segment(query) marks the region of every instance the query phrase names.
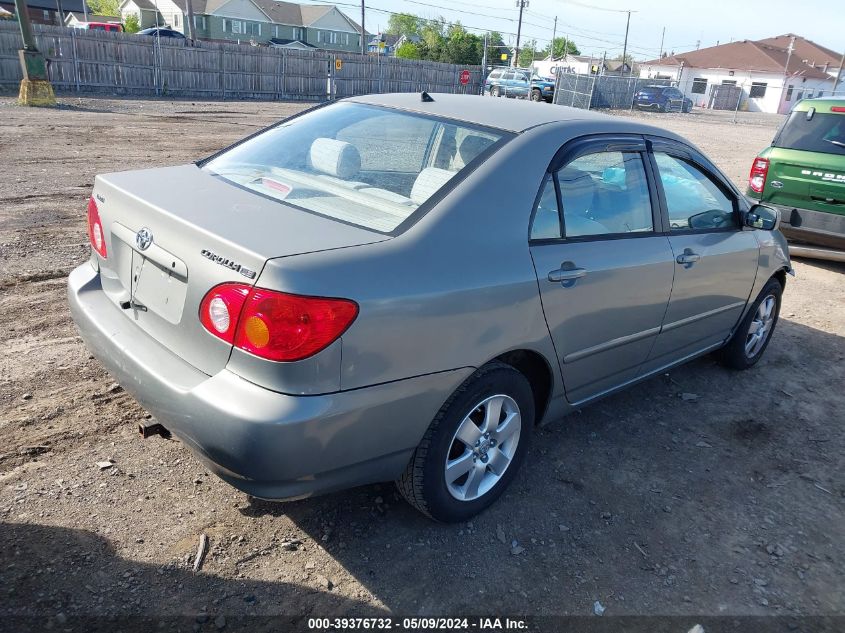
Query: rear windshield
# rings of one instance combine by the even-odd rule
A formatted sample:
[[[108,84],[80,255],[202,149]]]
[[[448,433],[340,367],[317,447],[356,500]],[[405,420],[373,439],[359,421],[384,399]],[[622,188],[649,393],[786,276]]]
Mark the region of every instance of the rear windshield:
[[[270,129],[208,161],[202,168],[232,183],[268,197],[341,221],[384,233],[392,232],[428,200],[461,172],[479,163],[496,145],[510,136],[506,132],[363,104],[340,103],[315,110]]]
[[[823,113],[815,112],[808,121],[807,117],[808,113],[795,111],[789,117],[773,144],[775,147],[836,154],[845,154],[845,114]]]

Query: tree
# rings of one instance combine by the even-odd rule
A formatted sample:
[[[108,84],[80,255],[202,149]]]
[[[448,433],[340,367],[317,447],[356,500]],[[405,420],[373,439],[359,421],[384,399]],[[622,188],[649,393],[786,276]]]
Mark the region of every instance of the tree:
[[[111,16],[120,16],[119,5],[119,0],[88,0],[87,3],[91,13],[96,15]]]
[[[420,48],[413,42],[406,41],[401,44],[396,51],[395,55],[397,58],[418,60],[422,58]]]
[[[411,14],[405,13],[390,14],[387,28],[384,33],[397,36],[406,35],[420,35],[420,31],[424,21],[420,18]]]
[[[544,58],[549,58],[550,56],[555,59],[564,57],[566,54],[579,55],[580,51],[573,41],[565,37],[556,37],[553,42],[548,45],[543,49],[542,54]]]
[[[527,68],[531,66],[535,59],[537,59],[538,52],[536,49],[537,44],[535,39],[525,42],[519,52],[518,67]],[[540,50],[540,56],[543,56]]]
[[[624,60],[628,65],[629,67],[633,67],[633,58],[631,54],[625,54]],[[615,61],[623,61],[623,57],[621,53],[612,58]]]
[[[140,22],[139,18],[137,14],[129,14],[124,21],[124,31],[128,33],[136,33],[141,30],[140,26]]]

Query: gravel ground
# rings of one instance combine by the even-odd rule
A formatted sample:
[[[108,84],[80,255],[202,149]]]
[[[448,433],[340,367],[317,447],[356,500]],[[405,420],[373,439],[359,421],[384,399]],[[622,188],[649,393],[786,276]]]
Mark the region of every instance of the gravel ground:
[[[491,510],[466,525],[434,525],[407,506],[388,483],[303,501],[279,504],[253,501],[213,477],[178,441],[140,440],[135,429],[146,412],[112,380],[84,348],[68,315],[64,277],[88,255],[84,208],[96,173],[192,161],[304,106],[284,103],[230,103],[62,98],[59,109],[26,110],[6,98],[0,100],[0,350],[0,617],[35,614],[59,623],[74,615],[179,614],[197,616],[197,627],[224,628],[226,618],[246,614],[329,615],[351,613],[591,614],[598,599],[610,615],[845,615],[845,444],[842,426],[845,403],[845,266],[796,261],[797,277],[788,281],[780,324],[764,359],[752,372],[730,373],[706,357],[538,430],[529,459],[513,486]],[[781,118],[697,113],[690,115],[633,114],[679,132],[702,148],[739,184],[757,151],[769,142]],[[191,572],[192,555],[203,532],[211,541],[201,574]]]

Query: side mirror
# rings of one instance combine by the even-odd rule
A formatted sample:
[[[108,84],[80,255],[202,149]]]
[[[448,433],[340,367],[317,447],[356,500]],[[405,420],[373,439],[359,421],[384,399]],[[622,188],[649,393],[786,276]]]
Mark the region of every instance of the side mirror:
[[[780,221],[780,214],[776,209],[762,204],[754,204],[749,211],[745,214],[744,221],[745,225],[752,228],[770,231],[778,228]]]

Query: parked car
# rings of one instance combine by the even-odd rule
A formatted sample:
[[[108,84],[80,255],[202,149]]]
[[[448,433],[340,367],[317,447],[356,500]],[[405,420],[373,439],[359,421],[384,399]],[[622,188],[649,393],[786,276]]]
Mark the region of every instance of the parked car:
[[[510,68],[497,68],[490,73],[485,81],[484,91],[494,97],[507,96],[505,97],[529,98],[533,101],[552,101],[554,92],[554,82],[547,80],[536,75],[532,75],[530,70],[526,70]]]
[[[525,98],[529,96],[531,87],[530,76],[529,72],[511,68],[497,68],[490,73],[485,81],[485,92],[495,97],[510,97]]]
[[[104,22],[79,22],[74,25],[75,28],[86,30],[103,30],[113,32],[123,32],[124,29],[122,23]]]
[[[294,498],[391,479],[411,504],[437,521],[464,521],[492,503],[510,483],[526,457],[533,428],[702,354],[718,351],[726,366],[745,370],[760,360],[775,329],[790,261],[774,210],[750,203],[699,150],[674,133],[617,117],[473,96],[423,93],[359,96],[304,112],[194,164],[97,175],[87,210],[91,257],[68,277],[70,310],[88,347],[124,387],[155,417],[141,431],[177,436],[225,481],[257,498]]]
[[[183,33],[168,27],[153,27],[145,29],[138,32],[139,35],[144,35],[163,38],[186,39],[186,37]]]
[[[549,103],[553,103],[555,85],[554,81],[539,76],[539,75],[534,74],[531,79],[531,91],[530,96],[531,100],[536,102],[545,101]]]
[[[688,98],[686,98],[682,92],[676,88],[667,86],[654,85],[652,86],[646,86],[638,91],[635,95],[634,100],[634,105],[639,109],[647,109],[656,110],[661,112],[680,111],[686,113],[692,111],[693,102]]]
[[[845,98],[816,98],[800,100],[775,136],[770,147],[765,148],[754,160],[750,171],[747,195],[780,210],[783,234],[792,242],[821,247],[821,250],[791,246],[803,255],[818,256],[845,261]],[[830,253],[824,249],[834,249],[840,253]]]

